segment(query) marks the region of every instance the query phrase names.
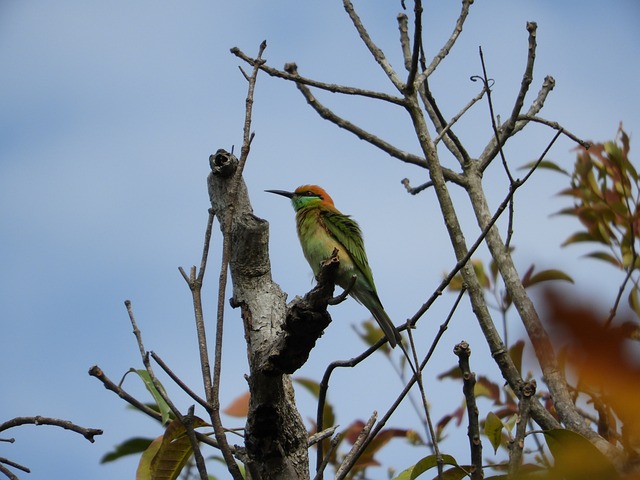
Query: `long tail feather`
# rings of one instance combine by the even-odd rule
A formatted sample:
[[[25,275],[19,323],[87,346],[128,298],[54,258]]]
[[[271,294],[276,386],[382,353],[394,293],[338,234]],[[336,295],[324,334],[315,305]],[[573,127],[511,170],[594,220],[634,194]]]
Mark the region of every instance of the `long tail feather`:
[[[370,294],[365,296],[359,295],[358,299],[371,313],[384,333],[392,348],[402,341],[402,337],[385,311],[377,297]]]

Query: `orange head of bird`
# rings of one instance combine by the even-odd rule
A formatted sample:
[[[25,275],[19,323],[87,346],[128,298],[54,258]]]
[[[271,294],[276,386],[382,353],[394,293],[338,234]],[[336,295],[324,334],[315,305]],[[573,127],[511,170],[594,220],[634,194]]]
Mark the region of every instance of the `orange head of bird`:
[[[301,208],[318,205],[330,206],[334,207],[334,202],[327,192],[322,188],[316,185],[302,185],[293,192],[291,192],[280,190],[266,190],[266,192],[272,193],[284,196],[291,199],[293,206],[296,211]]]

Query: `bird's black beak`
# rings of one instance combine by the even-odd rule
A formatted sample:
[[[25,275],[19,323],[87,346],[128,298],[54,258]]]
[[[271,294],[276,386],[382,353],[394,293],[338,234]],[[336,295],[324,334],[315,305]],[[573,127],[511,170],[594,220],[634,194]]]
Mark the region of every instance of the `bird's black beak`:
[[[288,198],[293,198],[294,194],[295,196],[294,192],[290,192],[281,190],[265,190],[265,192],[276,194],[287,197]]]

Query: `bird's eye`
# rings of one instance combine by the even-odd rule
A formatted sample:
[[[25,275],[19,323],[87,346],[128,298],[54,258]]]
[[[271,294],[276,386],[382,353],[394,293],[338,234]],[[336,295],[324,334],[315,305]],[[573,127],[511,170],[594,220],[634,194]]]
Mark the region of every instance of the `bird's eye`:
[[[318,196],[315,193],[309,190],[310,191],[307,191],[303,194],[306,196],[312,197],[313,196]]]

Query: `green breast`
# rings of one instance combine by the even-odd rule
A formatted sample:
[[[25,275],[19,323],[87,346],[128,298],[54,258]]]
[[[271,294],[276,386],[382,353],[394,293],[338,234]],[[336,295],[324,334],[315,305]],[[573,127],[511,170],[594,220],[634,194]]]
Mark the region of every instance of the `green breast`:
[[[340,272],[352,271],[354,267],[353,262],[346,249],[335,237],[330,234],[321,217],[318,209],[307,209],[301,208],[297,213],[296,217],[298,234],[304,255],[311,267],[315,276],[319,272],[321,262],[330,257],[334,249],[338,248],[340,261]]]

